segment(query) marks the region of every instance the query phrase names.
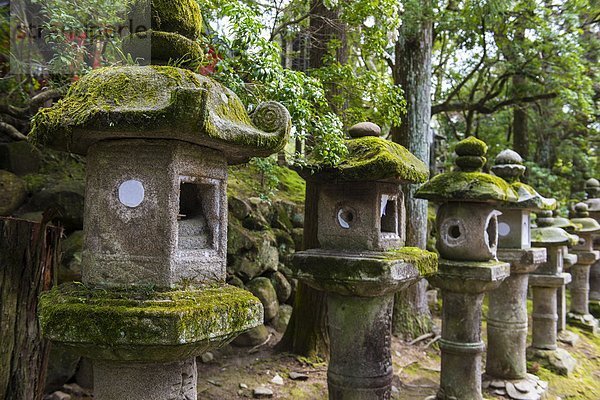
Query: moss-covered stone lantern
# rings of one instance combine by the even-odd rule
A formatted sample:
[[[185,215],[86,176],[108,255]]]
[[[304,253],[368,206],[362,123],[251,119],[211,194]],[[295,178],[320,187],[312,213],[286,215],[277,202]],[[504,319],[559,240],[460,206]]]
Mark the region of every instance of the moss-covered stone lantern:
[[[589,303],[590,313],[597,318],[600,318],[600,260],[593,264],[590,270],[590,274],[589,285],[590,283]],[[593,218],[600,223],[600,182],[594,178],[590,178],[585,183],[584,189],[587,195],[585,202],[588,206],[588,212],[590,213],[590,217]],[[600,250],[600,235],[597,235],[594,240],[594,250]]]
[[[440,204],[436,218],[437,234],[436,247],[440,254],[438,273],[429,279],[431,283],[442,289],[443,307],[441,349],[442,353],[440,390],[437,399],[461,399],[478,400],[482,398],[481,356],[485,347],[481,337],[481,310],[484,293],[496,288],[509,276],[510,264],[497,261],[498,227],[497,217],[500,213],[495,209],[499,204],[517,201],[517,195],[511,186],[501,178],[480,172],[486,161],[487,144],[471,136],[456,145],[456,169],[452,172],[437,175],[417,191],[417,196]]]
[[[263,323],[262,303],[248,292],[225,284],[227,209],[226,199],[227,165],[270,154],[282,148],[290,128],[290,117],[285,108],[277,103],[260,104],[250,118],[234,93],[211,79],[180,68],[153,65],[96,69],[76,82],[66,97],[50,109],[42,110],[35,118],[31,135],[38,144],[87,156],[82,283],[58,286],[40,298],[40,321],[45,337],[93,360],[95,397],[100,400],[135,399],[146,400],[195,399],[197,375],[195,357],[232,339],[242,332]],[[201,14],[194,1],[179,1],[186,11],[199,19]],[[169,17],[176,26],[178,12]]]
[[[346,141],[349,155],[335,168],[312,165],[302,171],[302,176],[315,188],[318,199],[317,204],[306,204],[306,208],[316,208],[318,215],[318,239],[321,247],[295,253],[293,263],[294,275],[313,288],[328,293],[328,325],[330,340],[330,360],[328,370],[329,399],[389,399],[393,372],[391,360],[391,324],[394,293],[436,270],[437,258],[435,254],[421,249],[403,247],[405,219],[403,197],[400,184],[410,182],[424,182],[428,176],[428,167],[400,145],[375,136],[363,136]]]
[[[564,256],[567,252],[567,246],[577,243],[578,237],[570,234],[560,228],[553,226],[554,220],[552,211],[545,210],[537,213],[537,227],[532,230],[532,245],[546,248],[547,254],[547,261],[530,274],[529,283],[531,288],[533,305],[532,320],[532,344],[527,350],[528,359],[538,361],[550,369],[562,375],[569,375],[576,366],[576,361],[567,351],[557,347],[557,337],[558,329],[557,322],[559,317],[557,307],[557,290],[571,281],[571,276],[563,271],[564,265]]]
[[[577,257],[577,263],[571,267],[572,282],[569,287],[571,298],[569,313],[567,315],[567,321],[570,325],[574,325],[579,327],[594,334],[599,333],[598,320],[591,315],[589,311],[589,294],[590,288],[589,284],[590,268],[594,264],[600,259],[600,252],[593,248],[594,237],[600,233],[600,224],[594,219],[589,217],[588,205],[585,203],[577,203],[574,208],[575,217],[570,220],[580,227],[577,232],[579,239],[578,243],[573,248],[573,252]]]
[[[527,331],[527,293],[529,273],[537,269],[540,264],[546,261],[546,249],[531,247],[530,224],[530,213],[534,211],[556,209],[556,200],[543,198],[531,187],[519,181],[526,169],[519,154],[511,150],[504,150],[497,156],[492,170],[494,174],[509,182],[518,195],[518,200],[514,203],[506,204],[499,207],[502,214],[498,216],[498,230],[499,240],[498,259],[509,262],[511,267],[510,276],[496,289],[490,292],[487,322],[488,346],[484,385],[493,391],[500,389],[505,390],[508,397],[517,400],[522,399],[526,394],[528,399],[540,399],[546,384],[528,375],[526,363]]]

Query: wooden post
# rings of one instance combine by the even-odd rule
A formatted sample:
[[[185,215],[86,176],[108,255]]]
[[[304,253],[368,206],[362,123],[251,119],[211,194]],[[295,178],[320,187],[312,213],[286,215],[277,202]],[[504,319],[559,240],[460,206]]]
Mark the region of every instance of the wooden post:
[[[48,343],[42,339],[37,316],[38,295],[52,286],[54,273],[58,265],[59,245],[62,229],[43,223],[37,223],[11,218],[0,218],[0,399],[21,400],[37,400],[42,398],[48,357]]]

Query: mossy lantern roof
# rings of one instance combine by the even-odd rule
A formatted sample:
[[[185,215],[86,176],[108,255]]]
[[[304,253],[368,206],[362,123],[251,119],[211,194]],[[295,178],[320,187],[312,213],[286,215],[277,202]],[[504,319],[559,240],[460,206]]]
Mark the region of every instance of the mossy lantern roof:
[[[499,177],[484,173],[480,170],[486,162],[487,145],[482,141],[473,137],[469,137],[458,143],[455,150],[457,155],[456,162],[457,167],[454,171],[441,174],[434,177],[417,191],[416,197],[442,203],[454,201],[467,202],[515,202],[519,197],[510,184]]]
[[[596,233],[600,232],[600,224],[593,218],[589,218],[589,209],[587,203],[580,202],[575,205],[575,218],[571,218],[571,222],[580,227],[577,230],[578,233]]]
[[[259,105],[250,118],[238,97],[230,90],[209,78],[184,69],[167,66],[129,66],[97,69],[82,78],[71,87],[66,97],[50,108],[42,109],[34,118],[30,137],[34,142],[56,149],[85,155],[91,145],[99,141],[122,139],[150,139],[179,140],[222,151],[231,164],[244,162],[254,156],[266,156],[278,151],[285,145],[291,126],[291,120],[288,112],[280,103],[270,102]]]
[[[347,140],[348,155],[336,167],[325,167],[316,163],[310,164],[300,171],[301,176],[307,180],[320,181],[360,182],[370,181],[422,183],[428,179],[429,173],[427,165],[420,160],[401,145],[375,136],[365,136]]]
[[[492,172],[499,177],[510,183],[512,187],[519,197],[516,202],[510,204],[508,207],[534,211],[549,210],[554,210],[557,206],[557,201],[552,198],[546,198],[541,195],[532,187],[524,183],[520,182],[520,178],[525,173],[526,168],[523,164],[523,160],[519,154],[512,150],[508,149],[499,153],[495,160],[495,164],[492,168]]]
[[[560,245],[569,246],[577,244],[579,237],[576,235],[569,234],[568,232],[561,228],[554,226],[554,218],[551,210],[544,210],[537,213],[537,227],[532,229],[531,230],[531,239],[532,245],[543,246],[547,246],[551,245],[556,246]]]

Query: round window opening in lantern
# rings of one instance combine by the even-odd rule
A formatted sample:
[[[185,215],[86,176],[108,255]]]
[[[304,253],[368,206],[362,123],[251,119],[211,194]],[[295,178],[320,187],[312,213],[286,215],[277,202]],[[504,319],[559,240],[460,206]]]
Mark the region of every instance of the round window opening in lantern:
[[[145,196],[145,192],[143,184],[140,181],[131,179],[133,180],[127,180],[121,183],[118,189],[118,193],[119,201],[124,205],[131,208],[134,208],[140,205],[143,201]]]
[[[462,221],[454,218],[451,218],[444,221],[440,230],[446,234],[441,238],[448,246],[453,247],[461,245],[466,241],[466,230],[464,225]]]
[[[356,221],[357,215],[356,211],[350,207],[345,206],[339,208],[337,214],[337,221],[340,226],[345,229],[350,229],[354,222]]]
[[[486,222],[486,230],[485,228],[486,242],[490,253],[494,258],[496,257],[498,241],[498,221],[497,217],[502,214],[499,211],[495,210],[488,215]]]

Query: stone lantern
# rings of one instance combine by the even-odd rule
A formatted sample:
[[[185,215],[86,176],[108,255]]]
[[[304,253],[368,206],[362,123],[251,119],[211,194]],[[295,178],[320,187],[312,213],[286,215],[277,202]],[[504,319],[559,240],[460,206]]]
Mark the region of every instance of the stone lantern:
[[[560,374],[569,375],[576,366],[576,360],[565,350],[557,347],[557,321],[559,317],[557,310],[557,290],[571,281],[570,274],[563,272],[564,264],[564,255],[567,251],[567,246],[577,242],[577,236],[569,234],[563,229],[552,226],[554,221],[551,210],[537,212],[537,227],[532,230],[532,245],[546,248],[547,254],[547,261],[530,274],[529,283],[532,293],[533,310],[532,317],[532,344],[527,350],[527,359],[538,361]]]
[[[135,400],[196,399],[197,371],[194,357],[228,342],[244,331],[262,324],[263,310],[259,300],[244,290],[225,284],[227,209],[226,199],[227,165],[243,162],[254,156],[264,156],[282,149],[290,129],[290,118],[286,109],[278,103],[260,104],[250,118],[234,93],[211,79],[180,68],[153,65],[97,69],[80,79],[65,98],[50,109],[43,110],[35,117],[32,135],[38,144],[87,156],[87,172],[82,271],[82,283],[61,285],[40,298],[40,322],[46,338],[93,360],[95,398],[101,400],[131,399]],[[200,11],[195,2],[178,2],[190,12],[199,18]]]
[[[589,281],[590,287],[589,300],[589,306],[591,314],[600,319],[600,259],[590,268],[590,277]],[[600,223],[600,182],[594,178],[590,178],[585,183],[584,189],[587,195],[585,202],[588,206],[588,212],[590,213],[590,217],[593,218]],[[600,250],[600,234],[594,240],[594,250]]]
[[[328,310],[328,326],[330,341],[330,359],[328,369],[328,383],[329,399],[390,399],[393,370],[391,360],[391,327],[394,293],[436,270],[437,258],[435,254],[421,249],[404,247],[405,229],[404,199],[400,184],[410,182],[424,182],[428,176],[427,166],[398,144],[373,136],[356,137],[355,128],[351,131],[355,138],[347,141],[349,154],[336,168],[313,165],[301,171],[301,175],[316,189],[318,200],[317,204],[307,204],[307,208],[316,208],[318,215],[318,240],[320,247],[295,253],[293,263],[294,274],[299,280],[316,289],[327,292]]]
[[[497,261],[498,229],[498,215],[497,206],[506,202],[516,202],[517,195],[510,185],[500,178],[480,172],[486,161],[487,145],[478,139],[471,137],[460,142],[456,148],[456,170],[436,176],[417,191],[417,197],[441,203],[436,217],[437,235],[436,247],[440,254],[438,273],[429,279],[431,283],[442,289],[443,307],[441,349],[442,353],[440,390],[437,399],[482,399],[481,356],[485,347],[481,337],[481,312],[484,293],[497,288],[509,275],[510,264]]]
[[[484,385],[494,392],[504,392],[510,398],[517,400],[524,398],[539,399],[544,391],[547,384],[532,376],[527,374],[526,359],[527,335],[527,302],[528,274],[538,268],[540,264],[546,261],[546,248],[531,248],[530,225],[530,212],[544,209],[550,210],[556,207],[556,200],[543,198],[533,188],[519,181],[525,170],[522,159],[519,154],[511,150],[504,150],[497,156],[492,170],[494,174],[509,182],[518,195],[518,202],[502,205],[499,209],[502,213],[498,218],[498,258],[511,264],[510,276],[496,289],[489,293],[489,309],[487,319],[488,347]]]
[[[567,306],[566,295],[566,285],[561,285],[557,290],[557,304],[558,318],[557,322],[558,340],[559,340],[565,343],[574,344],[579,338],[577,334],[566,329]],[[560,215],[558,209],[553,210],[553,221],[551,226],[561,228],[570,234],[574,234],[579,227],[570,220]],[[578,256],[569,251],[572,245],[563,248],[563,270],[568,273],[571,267],[576,264]]]
[[[571,267],[572,281],[569,287],[571,295],[570,311],[567,316],[567,322],[571,325],[577,326],[596,335],[599,329],[597,320],[590,314],[588,305],[590,288],[589,283],[590,268],[600,257],[600,252],[593,249],[593,244],[594,236],[600,233],[600,224],[594,219],[589,217],[588,205],[585,203],[579,203],[575,205],[575,218],[570,219],[573,223],[580,226],[577,232],[579,239],[578,243],[573,247],[573,253],[578,256],[577,263]]]

